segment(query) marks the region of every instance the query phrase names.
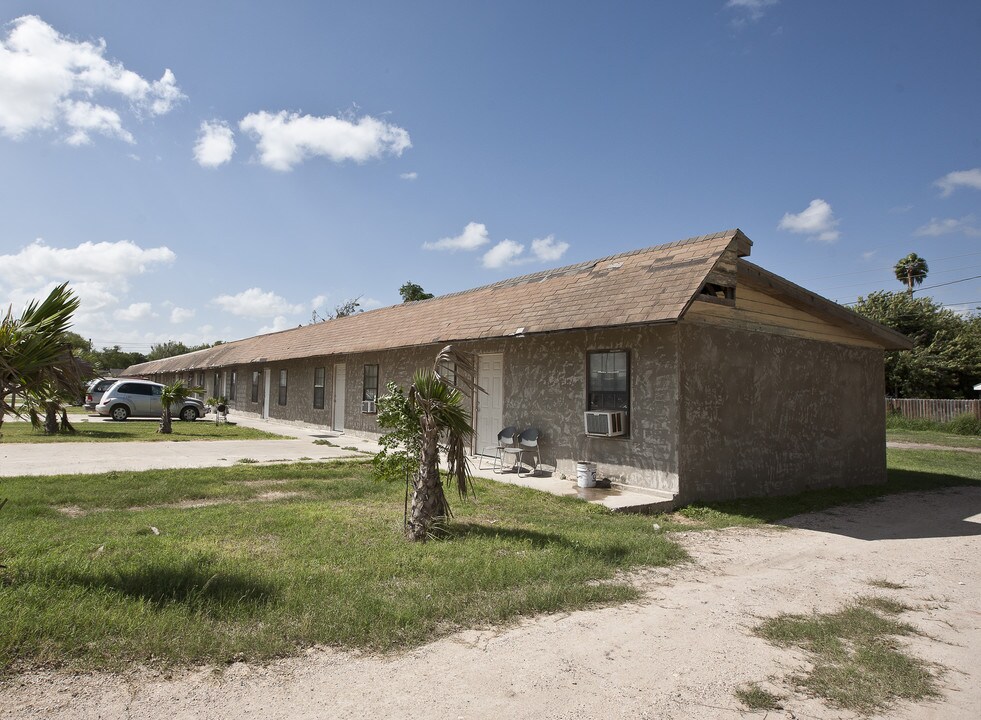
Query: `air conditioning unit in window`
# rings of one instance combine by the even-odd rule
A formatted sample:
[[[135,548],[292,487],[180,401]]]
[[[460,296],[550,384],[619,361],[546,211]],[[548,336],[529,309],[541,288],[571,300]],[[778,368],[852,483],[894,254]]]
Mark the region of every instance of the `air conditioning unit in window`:
[[[586,411],[584,415],[585,431],[587,435],[602,436],[618,436],[625,434],[625,423],[626,415],[625,411]]]
[[[371,400],[362,401],[362,413],[369,414],[375,414],[377,411],[376,406],[376,402]]]

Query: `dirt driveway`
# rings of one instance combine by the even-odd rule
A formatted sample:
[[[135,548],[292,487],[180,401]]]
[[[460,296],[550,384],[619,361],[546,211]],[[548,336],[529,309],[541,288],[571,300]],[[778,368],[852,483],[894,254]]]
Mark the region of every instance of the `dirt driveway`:
[[[904,643],[912,654],[944,666],[942,700],[894,707],[885,718],[978,719],[981,707],[981,488],[963,488],[934,493],[899,495],[878,502],[793,518],[786,529],[730,530],[680,536],[696,561],[684,567],[646,572],[635,579],[647,591],[642,604],[534,618],[511,628],[465,632],[393,657],[377,657],[318,648],[295,658],[260,666],[237,664],[220,673],[204,667],[170,676],[136,670],[125,676],[40,673],[15,678],[0,688],[0,707],[5,718],[366,718],[731,718],[765,715],[743,712],[732,691],[742,683],[761,680],[788,697],[783,711],[770,711],[768,717],[847,718],[852,716],[795,694],[781,679],[806,665],[801,654],[774,648],[749,632],[758,619],[784,612],[833,611],[861,594],[878,594],[916,606],[903,617],[925,633]],[[867,583],[879,578],[907,586],[901,590],[876,590]]]

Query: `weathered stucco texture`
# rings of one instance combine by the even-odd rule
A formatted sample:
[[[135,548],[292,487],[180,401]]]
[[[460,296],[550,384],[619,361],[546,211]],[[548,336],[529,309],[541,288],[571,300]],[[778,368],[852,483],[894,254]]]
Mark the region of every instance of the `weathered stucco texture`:
[[[684,322],[680,324],[681,418],[680,468],[682,479],[678,502],[790,494],[813,488],[885,483],[884,398],[883,351],[763,333],[750,333]]]
[[[621,483],[673,492],[678,489],[678,373],[677,328],[674,324],[633,328],[567,332],[508,340],[503,344],[504,362],[504,425],[536,426],[543,432],[540,442],[543,462],[558,473],[575,479],[577,460],[597,462],[597,475]],[[587,353],[599,350],[628,350],[630,366],[629,436],[606,438],[585,436],[583,415],[586,409]]]

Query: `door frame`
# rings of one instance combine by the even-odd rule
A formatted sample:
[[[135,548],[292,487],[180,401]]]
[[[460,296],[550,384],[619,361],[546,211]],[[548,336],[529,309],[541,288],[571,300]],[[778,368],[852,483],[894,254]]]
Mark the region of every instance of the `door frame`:
[[[474,402],[474,433],[472,450],[473,454],[479,453],[483,447],[488,447],[497,441],[497,434],[504,426],[504,406],[503,402],[504,396],[503,386],[504,372],[504,352],[496,352],[492,353],[477,353],[477,368],[478,374],[477,383],[484,389],[485,393],[475,393]],[[501,413],[499,425],[493,431],[493,437],[481,439],[478,429],[481,423],[480,402],[482,398],[490,399],[492,389],[480,374],[481,361],[486,358],[496,357],[500,357],[501,372],[500,393],[500,405]]]
[[[343,433],[345,428],[346,400],[346,363],[335,363],[333,367],[332,380],[332,390],[331,429],[336,432]],[[343,386],[338,394],[338,378],[343,378]],[[338,407],[338,402],[340,402],[340,422],[338,423],[337,413]],[[341,372],[337,372],[340,368]]]

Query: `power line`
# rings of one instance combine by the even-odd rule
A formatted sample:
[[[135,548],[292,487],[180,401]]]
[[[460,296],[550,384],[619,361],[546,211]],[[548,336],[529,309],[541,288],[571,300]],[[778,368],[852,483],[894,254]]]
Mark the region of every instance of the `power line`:
[[[959,283],[976,279],[981,278],[981,275],[977,275],[970,277],[930,286],[919,288],[914,289],[913,292],[918,292],[924,290],[936,288]]]
[[[822,276],[804,278],[802,282],[810,282],[814,280],[827,279],[851,275],[872,273],[887,270],[895,270],[895,265],[876,268],[858,271],[853,271]],[[949,259],[955,259],[977,255],[981,255],[981,252],[972,252],[967,254],[935,258],[928,262],[938,262]]]

